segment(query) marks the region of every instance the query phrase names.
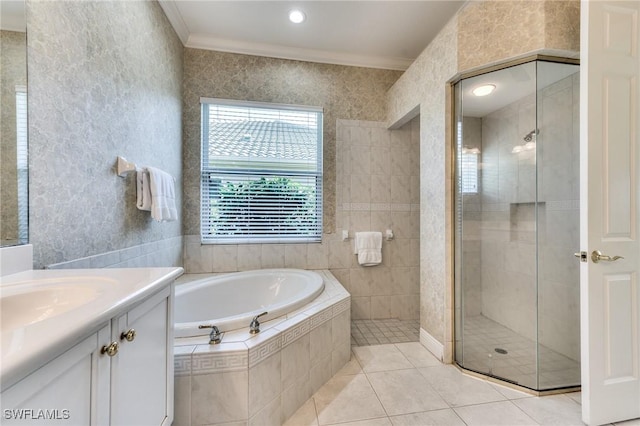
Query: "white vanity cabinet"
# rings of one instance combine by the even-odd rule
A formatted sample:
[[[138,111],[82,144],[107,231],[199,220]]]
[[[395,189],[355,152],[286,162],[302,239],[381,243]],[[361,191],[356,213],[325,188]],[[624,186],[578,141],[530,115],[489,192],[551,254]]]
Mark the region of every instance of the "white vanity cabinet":
[[[33,424],[80,425],[108,424],[109,414],[109,404],[110,360],[100,352],[104,343],[110,340],[110,325],[108,322],[97,332],[86,338],[65,352],[3,392],[0,396],[2,411],[2,425],[29,425]]]
[[[170,425],[173,419],[173,349],[172,303],[173,299],[170,295],[170,288],[167,288],[112,321],[112,340],[119,343],[119,352],[111,360],[111,425],[127,425],[136,426],[151,425]]]
[[[173,419],[173,283],[126,308],[124,312],[114,312],[114,317],[85,339],[2,392],[0,398],[2,410],[0,424],[5,425],[32,425],[124,425],[147,426],[170,425]]]

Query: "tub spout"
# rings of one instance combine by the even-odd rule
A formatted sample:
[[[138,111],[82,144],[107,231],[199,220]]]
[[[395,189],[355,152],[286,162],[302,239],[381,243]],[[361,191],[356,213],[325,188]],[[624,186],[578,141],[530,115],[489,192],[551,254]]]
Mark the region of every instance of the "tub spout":
[[[223,333],[220,332],[217,326],[213,325],[199,325],[198,328],[201,329],[207,328],[211,328],[212,330],[209,337],[210,337],[210,344],[217,344],[221,343]]]
[[[252,320],[250,324],[250,334],[256,334],[260,332],[260,327],[259,329],[260,324],[258,320],[259,317],[263,316],[268,314],[268,312],[264,312],[260,314],[255,316]]]

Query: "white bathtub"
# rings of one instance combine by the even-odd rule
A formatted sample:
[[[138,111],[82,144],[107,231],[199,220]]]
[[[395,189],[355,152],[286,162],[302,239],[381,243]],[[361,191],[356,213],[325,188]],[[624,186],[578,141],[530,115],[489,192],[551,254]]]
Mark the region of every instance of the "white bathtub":
[[[319,295],[323,291],[324,285],[322,277],[315,272],[293,269],[267,269],[226,274],[203,279],[178,286],[175,291],[174,337],[186,337],[208,335],[211,329],[199,329],[199,325],[216,325],[221,332],[248,327],[254,316],[266,311],[268,314],[260,318],[261,322],[279,317],[304,306]]]

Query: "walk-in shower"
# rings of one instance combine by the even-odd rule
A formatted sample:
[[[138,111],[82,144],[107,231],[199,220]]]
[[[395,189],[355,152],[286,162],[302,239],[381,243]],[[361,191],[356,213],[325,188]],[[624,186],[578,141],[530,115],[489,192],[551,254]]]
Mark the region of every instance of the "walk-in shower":
[[[539,391],[580,386],[579,265],[573,254],[579,247],[579,66],[538,59],[463,79],[454,85],[454,122],[455,194],[454,198],[455,360],[461,367]],[[474,95],[482,85],[487,87],[483,96]]]

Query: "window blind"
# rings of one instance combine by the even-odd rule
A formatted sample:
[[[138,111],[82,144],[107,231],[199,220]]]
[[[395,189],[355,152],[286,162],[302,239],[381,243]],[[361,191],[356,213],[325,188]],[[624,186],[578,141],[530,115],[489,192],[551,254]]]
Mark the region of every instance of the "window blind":
[[[478,154],[473,152],[467,153],[463,151],[461,155],[460,173],[461,177],[461,187],[463,193],[478,193]]]
[[[226,101],[217,99],[202,99],[201,229],[202,243],[312,242],[321,240],[322,228],[322,109],[287,105]]]

